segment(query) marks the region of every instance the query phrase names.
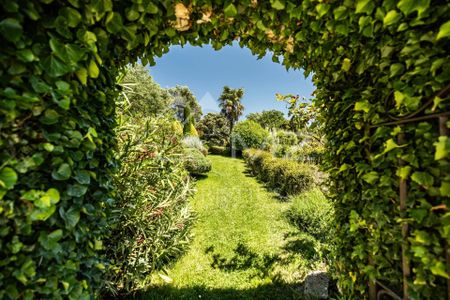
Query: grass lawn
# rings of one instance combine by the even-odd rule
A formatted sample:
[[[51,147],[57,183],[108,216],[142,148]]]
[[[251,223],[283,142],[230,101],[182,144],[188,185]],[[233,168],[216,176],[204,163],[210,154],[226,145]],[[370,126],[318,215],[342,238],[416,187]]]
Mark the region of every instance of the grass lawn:
[[[193,231],[195,238],[188,251],[183,257],[166,271],[171,280],[163,280],[159,275],[154,275],[148,290],[140,292],[136,297],[145,299],[300,299],[300,284],[309,270],[319,268],[315,242],[307,235],[300,232],[286,221],[284,213],[290,204],[277,199],[276,194],[268,192],[255,178],[247,175],[243,160],[210,155],[213,168],[207,177],[199,179],[197,185],[198,191],[190,203],[198,216]]]

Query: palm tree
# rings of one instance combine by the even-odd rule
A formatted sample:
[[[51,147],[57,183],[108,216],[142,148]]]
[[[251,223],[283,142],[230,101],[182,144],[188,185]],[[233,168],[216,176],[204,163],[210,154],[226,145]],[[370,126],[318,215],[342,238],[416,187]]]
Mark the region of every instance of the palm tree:
[[[234,125],[239,118],[243,113],[244,107],[241,103],[241,99],[244,94],[243,88],[237,89],[233,89],[227,86],[225,86],[221,95],[219,98],[219,106],[221,109],[221,114],[225,116],[228,119],[230,128],[230,135],[232,131],[234,126]]]
[[[241,103],[241,100],[244,94],[243,88],[233,89],[227,86],[224,86],[223,91],[219,99],[219,106],[221,109],[221,114],[225,116],[229,122],[230,130],[229,142],[231,147],[232,153],[234,153],[233,148],[234,148],[232,143],[231,136],[232,131],[235,124],[239,118],[243,113],[244,107]]]

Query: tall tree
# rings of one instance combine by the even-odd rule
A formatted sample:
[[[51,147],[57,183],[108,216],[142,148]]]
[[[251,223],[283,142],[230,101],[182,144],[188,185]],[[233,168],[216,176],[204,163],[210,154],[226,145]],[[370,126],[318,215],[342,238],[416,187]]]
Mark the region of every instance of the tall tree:
[[[266,129],[278,129],[283,127],[286,125],[287,121],[284,116],[283,112],[276,110],[267,110],[269,111],[264,111],[256,113],[251,113],[247,115],[247,119],[250,120],[254,121],[258,123],[263,127]]]
[[[173,101],[173,97],[167,90],[163,88],[157,83],[153,79],[146,68],[139,64],[127,67],[124,76],[120,81],[120,85],[123,91],[120,99],[124,105],[126,105],[129,113],[133,115],[155,116],[164,113]]]
[[[203,117],[201,121],[197,123],[197,127],[201,139],[208,143],[209,146],[226,146],[229,140],[229,123],[227,118],[221,114],[215,113],[208,113]]]
[[[221,114],[225,116],[229,120],[230,134],[232,132],[234,125],[242,114],[244,110],[244,106],[242,105],[241,100],[244,94],[244,89],[242,88],[237,89],[233,89],[227,86],[224,86],[223,91],[221,95],[218,100],[219,100],[219,106],[221,109]]]
[[[192,123],[198,122],[201,119],[202,113],[201,107],[198,102],[195,96],[190,89],[186,86],[181,86],[177,85],[176,87],[169,89],[169,93],[173,96],[174,100],[173,103],[173,107],[175,111],[177,119],[184,124],[192,121]]]

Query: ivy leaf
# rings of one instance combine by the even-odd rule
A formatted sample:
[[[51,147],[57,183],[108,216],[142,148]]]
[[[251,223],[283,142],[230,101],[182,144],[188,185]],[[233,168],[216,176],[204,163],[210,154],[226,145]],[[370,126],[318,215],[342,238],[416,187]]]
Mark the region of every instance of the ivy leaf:
[[[356,102],[355,105],[354,110],[357,111],[365,111],[363,112],[368,113],[370,110],[370,103],[369,103],[366,101],[358,101],[360,102]]]
[[[91,60],[89,64],[88,71],[89,77],[93,78],[97,78],[98,77],[100,72],[98,67],[95,61],[93,60]]]
[[[317,13],[318,11],[319,17],[323,17],[326,13],[327,14],[330,8],[330,6],[329,4],[321,3],[317,5],[316,4],[316,8],[315,6]]]
[[[443,262],[439,261],[437,261],[434,265],[430,267],[430,270],[434,275],[443,277],[449,279],[450,279],[450,277],[447,273],[446,270],[446,266]]]
[[[393,77],[399,75],[403,73],[405,68],[404,69],[404,65],[401,63],[395,63],[390,66],[390,77]]]
[[[63,62],[59,59],[53,55],[49,55],[43,62],[43,66],[47,73],[52,77],[58,77],[63,75],[71,71],[71,69],[69,65]]]
[[[412,180],[422,186],[426,187],[430,187],[433,185],[434,181],[434,180],[433,176],[425,172],[414,172],[411,177]]]
[[[396,108],[400,108],[405,98],[405,96],[402,92],[398,91],[395,91],[394,94],[394,99],[396,104]]]
[[[400,0],[397,4],[397,9],[398,7],[400,11],[402,11],[405,16],[407,16],[414,11],[417,11],[419,16],[421,15],[429,8],[430,4],[430,0]]]
[[[401,168],[397,169],[396,174],[398,176],[402,179],[406,180],[408,177],[412,169],[411,166],[405,166],[403,167],[399,167]]]
[[[362,179],[370,184],[374,184],[379,177],[378,173],[376,171],[372,171],[362,176]]]
[[[438,142],[435,142],[434,145],[436,150],[435,155],[435,160],[438,160],[446,158],[449,154],[450,150],[450,139],[446,136],[440,136]]]
[[[371,14],[375,6],[374,2],[371,0],[358,0],[356,4],[356,13],[362,13]]]
[[[34,54],[30,49],[22,49],[24,50],[17,51],[17,57],[21,60],[25,62],[30,62],[36,60],[37,60],[37,58]]]
[[[60,115],[55,110],[51,109],[47,109],[44,113],[44,115],[40,118],[40,122],[44,124],[49,125],[55,124],[58,122]]]
[[[63,218],[65,220],[66,226],[69,229],[74,228],[79,221],[80,219],[80,210],[73,207],[64,213]]]
[[[74,178],[78,183],[83,184],[90,184],[90,175],[88,171],[82,170],[81,171],[77,171],[75,176],[74,177]]]
[[[341,20],[345,18],[347,11],[348,11],[346,6],[339,6],[338,8],[334,9],[333,13],[334,15],[335,20]],[[348,27],[347,25],[346,27]]]
[[[49,208],[45,209],[40,208],[33,210],[33,211],[30,216],[30,219],[33,221],[44,221],[46,220],[55,212],[56,208],[55,206],[50,206]]]
[[[82,17],[80,13],[76,10],[70,7],[65,7],[60,10],[60,15],[64,17],[66,21],[68,26],[73,28],[78,26],[77,25],[79,24],[82,19]]]
[[[52,178],[56,180],[66,180],[70,178],[71,174],[71,169],[69,165],[70,164],[64,163],[58,167],[58,169],[53,170],[52,174]]]
[[[237,15],[237,13],[238,13],[236,8],[233,3],[230,3],[224,10],[225,17],[233,17]]]
[[[122,31],[123,27],[123,23],[122,18],[120,14],[116,12],[109,12],[106,18],[105,23],[107,31],[114,34],[119,32]]]
[[[390,10],[385,16],[383,20],[383,22],[384,26],[388,26],[396,23],[400,20],[402,16],[395,10]]]
[[[343,59],[343,60],[341,69],[346,72],[348,72],[350,70],[351,66],[351,60],[347,58]]]
[[[23,29],[21,25],[17,19],[10,18],[6,18],[0,22],[0,32],[6,40],[10,41],[11,42],[15,42],[19,41],[23,33]]]
[[[6,189],[12,189],[16,183],[18,178],[17,174],[12,168],[6,167],[0,171],[0,186]]]
[[[447,22],[440,26],[440,28],[438,34],[436,38],[436,40],[439,40],[443,38],[447,38],[450,37],[450,21],[447,21]]]
[[[86,185],[74,184],[68,187],[67,193],[69,196],[76,197],[80,197],[84,195],[87,191],[87,187]]]
[[[443,181],[441,185],[439,190],[441,195],[441,196],[446,197],[450,197],[450,182],[447,182]]]
[[[88,73],[86,68],[81,68],[75,72],[76,75],[80,82],[84,85],[88,84],[87,83]]]

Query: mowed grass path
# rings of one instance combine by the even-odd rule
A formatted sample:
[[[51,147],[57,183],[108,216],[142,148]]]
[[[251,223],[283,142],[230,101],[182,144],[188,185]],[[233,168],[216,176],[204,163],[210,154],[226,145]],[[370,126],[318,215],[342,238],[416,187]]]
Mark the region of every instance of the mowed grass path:
[[[302,235],[286,221],[283,215],[289,204],[278,200],[275,194],[269,192],[253,177],[247,175],[244,162],[238,159],[209,155],[213,168],[207,177],[198,179],[197,192],[191,203],[197,215],[193,232],[195,237],[187,253],[171,267],[167,270],[167,274],[173,281],[163,280],[157,275],[153,276],[152,284],[147,291],[142,291],[138,297],[144,299],[300,299],[300,284],[315,257],[313,246],[307,239],[301,239]]]

